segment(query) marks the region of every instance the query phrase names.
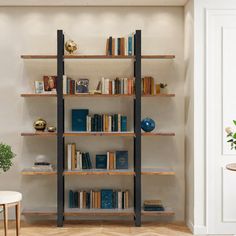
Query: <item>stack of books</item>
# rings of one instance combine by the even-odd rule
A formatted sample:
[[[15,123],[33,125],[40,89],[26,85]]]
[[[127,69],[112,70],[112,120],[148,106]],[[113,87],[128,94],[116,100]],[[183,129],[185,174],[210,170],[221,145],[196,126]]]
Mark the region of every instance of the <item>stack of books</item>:
[[[143,78],[142,79],[142,85],[141,83],[142,88],[140,89],[142,89],[142,93],[145,95],[154,95],[155,93],[155,89],[154,78],[149,76],[149,77],[147,76]]]
[[[69,208],[92,209],[90,208],[101,209],[127,209],[129,206],[129,191],[127,190],[121,191],[123,190],[102,189],[100,190],[92,190],[88,191],[82,190],[76,191],[70,190],[69,193]]]
[[[53,167],[51,163],[47,162],[35,162],[33,166],[32,165],[32,170],[35,171],[53,171]]]
[[[92,169],[92,164],[90,156],[91,155],[87,152],[81,152],[77,150],[76,149],[76,144],[74,143],[70,143],[66,145],[66,166],[67,170],[77,170],[88,169]]]
[[[128,151],[118,151],[112,152],[110,151],[106,153],[108,154],[102,154],[96,155],[96,169],[106,169],[110,170],[117,169],[128,169]]]
[[[162,200],[145,200],[144,203],[144,211],[163,211],[165,210],[163,205],[161,201]]]
[[[119,56],[130,55],[128,56],[134,55],[134,34],[132,34],[127,37],[121,37],[115,38],[111,36],[107,39],[106,44],[106,55],[113,56]]]
[[[98,115],[100,114],[94,114],[94,116],[93,117],[89,115],[86,118],[86,131],[89,132],[126,132],[127,130],[127,116],[126,116],[119,114],[110,115],[106,114]]]
[[[103,77],[99,83],[97,89],[100,90],[102,94],[108,94],[112,95],[119,94],[123,94],[130,95],[134,94],[134,78],[118,78],[118,77],[114,79],[106,78]]]

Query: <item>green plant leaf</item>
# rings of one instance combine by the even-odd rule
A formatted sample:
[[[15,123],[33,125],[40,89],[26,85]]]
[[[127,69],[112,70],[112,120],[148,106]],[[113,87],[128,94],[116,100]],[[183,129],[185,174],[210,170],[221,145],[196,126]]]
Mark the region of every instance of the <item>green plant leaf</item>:
[[[231,139],[226,142],[233,142],[235,140]]]
[[[233,120],[234,125],[236,125],[236,120]]]
[[[12,164],[12,159],[16,156],[15,153],[13,153],[10,146],[2,143],[0,143],[0,172],[2,169],[5,173],[8,169],[9,170],[13,163]]]
[[[234,133],[233,136],[234,139],[236,139],[236,133]]]

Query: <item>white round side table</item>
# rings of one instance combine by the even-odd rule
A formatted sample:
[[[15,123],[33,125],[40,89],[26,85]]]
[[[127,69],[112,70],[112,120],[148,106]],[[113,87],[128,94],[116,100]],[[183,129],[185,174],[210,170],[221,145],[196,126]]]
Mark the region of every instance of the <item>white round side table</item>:
[[[0,209],[2,206],[4,217],[4,228],[5,236],[9,235],[8,234],[8,208],[11,207],[15,207],[16,217],[16,235],[19,236],[20,232],[20,213],[21,215],[20,208],[20,203],[22,199],[22,194],[18,192],[10,191],[0,191]]]

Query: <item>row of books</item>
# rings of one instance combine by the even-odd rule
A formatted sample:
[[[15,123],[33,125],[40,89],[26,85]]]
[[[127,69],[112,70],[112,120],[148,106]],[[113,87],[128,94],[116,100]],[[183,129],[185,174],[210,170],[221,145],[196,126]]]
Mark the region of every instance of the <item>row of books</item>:
[[[126,116],[119,114],[110,115],[106,114],[98,115],[100,114],[94,114],[93,117],[89,115],[86,118],[86,131],[89,132],[126,132],[127,130],[127,116]]]
[[[92,190],[88,191],[82,190],[77,191],[69,190],[69,208],[92,209],[90,208],[101,209],[127,209],[129,206],[129,191],[127,190],[121,191],[123,190],[102,189],[100,190]]]
[[[144,76],[146,77],[142,78],[141,90],[144,95],[154,95],[155,93],[155,89],[154,78],[149,76]]]
[[[90,156],[91,155],[87,152],[81,152],[76,150],[76,145],[73,143],[66,145],[66,169],[69,170],[77,170],[88,169],[92,169],[92,164]]]
[[[105,154],[97,154],[95,160],[95,164],[94,166],[97,169],[106,169],[110,170],[117,169],[128,169],[128,151],[109,151]],[[76,150],[76,144],[74,143],[68,143],[66,146],[66,161],[65,165],[68,171],[69,170],[73,170],[92,169],[93,165],[91,159],[90,154],[87,152],[83,152]]]
[[[130,95],[134,94],[134,78],[118,78],[118,77],[114,79],[106,78],[103,77],[100,82],[98,86],[98,88],[101,92],[103,94],[126,94]]]
[[[71,94],[69,95],[76,94],[85,93],[89,93],[89,79],[82,78],[77,80],[71,79],[73,78],[68,77],[65,75],[63,75],[63,94]]]
[[[120,56],[129,55],[134,55],[134,34],[132,34],[127,37],[121,37],[115,38],[111,36],[107,39],[106,44],[106,55],[113,56],[117,55],[115,56],[122,55]]]
[[[128,169],[128,151],[109,151],[105,154],[102,154],[96,155],[96,169],[106,169],[110,170],[117,169]]]
[[[126,132],[127,130],[127,116],[126,116],[119,114],[115,114],[111,115],[107,114],[94,114],[93,116],[89,115],[89,110],[87,109],[72,109],[72,131],[91,132]]]
[[[161,200],[145,200],[144,203],[144,211],[164,211],[165,209],[163,205]]]

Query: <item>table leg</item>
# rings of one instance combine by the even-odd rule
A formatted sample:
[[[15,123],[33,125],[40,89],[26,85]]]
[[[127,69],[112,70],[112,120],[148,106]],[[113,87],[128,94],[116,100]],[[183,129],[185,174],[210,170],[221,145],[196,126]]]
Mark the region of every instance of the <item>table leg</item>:
[[[4,213],[3,211],[4,217],[4,228],[5,236],[7,236],[8,228],[8,208],[7,204],[5,204],[3,205],[3,209]]]
[[[15,207],[16,215],[16,235],[19,236],[20,234],[20,203],[19,201]]]

